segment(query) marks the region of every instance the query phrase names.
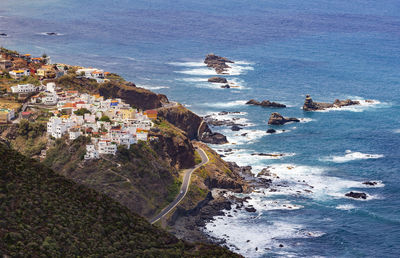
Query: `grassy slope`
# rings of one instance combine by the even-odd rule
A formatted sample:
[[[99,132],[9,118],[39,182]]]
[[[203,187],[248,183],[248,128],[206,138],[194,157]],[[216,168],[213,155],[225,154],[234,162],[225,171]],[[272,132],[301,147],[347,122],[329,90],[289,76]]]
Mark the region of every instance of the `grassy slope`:
[[[131,213],[129,210],[105,195],[96,192],[86,187],[75,183],[61,176],[34,160],[26,158],[3,144],[0,145],[0,253],[16,256],[22,256],[28,254],[34,256],[105,256],[109,255],[118,256],[152,256],[156,257],[181,256],[227,257],[235,255],[220,247],[204,245],[191,245],[179,240],[162,230],[151,225],[141,217]]]

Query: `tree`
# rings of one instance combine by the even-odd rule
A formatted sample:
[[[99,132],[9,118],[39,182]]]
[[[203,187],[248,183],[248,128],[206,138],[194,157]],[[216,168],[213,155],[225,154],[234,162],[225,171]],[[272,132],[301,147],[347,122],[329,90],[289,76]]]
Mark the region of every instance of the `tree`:
[[[111,122],[110,118],[108,116],[104,115],[98,120],[100,121],[107,122]]]
[[[80,116],[82,116],[87,113],[91,114],[91,113],[88,109],[84,108],[81,108],[73,112],[77,115]]]

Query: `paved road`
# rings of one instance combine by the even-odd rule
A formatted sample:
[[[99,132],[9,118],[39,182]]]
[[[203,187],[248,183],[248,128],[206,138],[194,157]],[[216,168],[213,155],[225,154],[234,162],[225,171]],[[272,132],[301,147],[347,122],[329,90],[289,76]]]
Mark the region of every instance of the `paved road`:
[[[208,156],[207,155],[202,148],[197,148],[196,150],[199,155],[201,156],[202,162],[195,166],[194,168],[186,170],[185,173],[181,187],[180,192],[172,203],[171,203],[165,208],[156,216],[152,219],[150,221],[151,224],[153,224],[159,220],[166,215],[182,201],[187,193],[189,188],[190,183],[190,179],[193,172],[200,167],[209,162]]]

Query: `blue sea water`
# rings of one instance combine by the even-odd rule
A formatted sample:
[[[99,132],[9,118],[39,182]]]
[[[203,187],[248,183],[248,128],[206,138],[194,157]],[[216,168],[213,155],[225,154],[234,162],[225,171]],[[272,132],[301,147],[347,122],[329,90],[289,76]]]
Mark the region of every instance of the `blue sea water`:
[[[207,225],[207,232],[214,237],[226,238],[228,247],[248,257],[271,257],[282,256],[305,257],[400,257],[400,115],[400,73],[400,2],[396,0],[373,1],[369,0],[326,0],[314,1],[276,0],[164,1],[156,0],[76,1],[40,0],[36,1],[0,0],[0,33],[7,33],[9,37],[0,37],[0,45],[36,55],[49,54],[54,61],[96,67],[119,73],[136,84],[168,95],[170,99],[181,102],[197,113],[203,115],[227,111],[238,111],[242,113],[228,116],[248,125],[240,132],[233,132],[228,128],[213,128],[227,135],[230,142],[227,146],[212,146],[217,150],[232,148],[234,152],[225,158],[243,165],[252,165],[254,174],[268,166],[279,178],[275,178],[273,187],[278,192],[260,191],[251,195],[251,204],[258,209],[256,213],[240,212],[232,213],[232,217],[221,217]],[[227,57],[237,62],[229,79],[238,87],[223,89],[204,81],[214,73],[201,64],[206,54],[211,52]],[[244,105],[245,101],[253,98],[260,100],[267,99],[287,104],[289,108],[280,110],[283,115],[304,118],[303,122],[277,127],[279,134],[266,135],[268,117],[273,109]],[[375,101],[362,106],[324,112],[303,112],[301,108],[306,94],[311,94],[314,100],[332,102],[335,98],[371,99]],[[368,199],[363,201],[346,198],[344,194],[350,191],[361,191],[368,194]],[[279,159],[269,159],[251,154],[256,152],[289,154]],[[377,187],[368,187],[361,183],[367,180],[379,181]],[[45,36],[43,32],[58,32],[60,36]]]

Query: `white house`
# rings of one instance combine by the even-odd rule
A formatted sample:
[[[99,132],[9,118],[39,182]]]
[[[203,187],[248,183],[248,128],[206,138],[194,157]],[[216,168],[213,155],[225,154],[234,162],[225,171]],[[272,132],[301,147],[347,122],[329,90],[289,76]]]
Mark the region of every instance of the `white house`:
[[[25,76],[29,76],[30,74],[30,70],[26,69],[23,69],[19,70],[13,70],[9,72],[9,74],[12,78],[17,79],[19,79]]]
[[[58,101],[58,97],[57,94],[53,93],[46,93],[46,95],[42,100],[43,104],[46,105],[56,105]]]
[[[20,84],[16,86],[12,86],[11,89],[12,93],[25,93],[36,92],[38,89],[38,87],[33,85],[34,84]]]
[[[138,132],[136,135],[137,140],[139,141],[139,140],[143,141],[147,141],[148,137],[148,132],[146,132],[140,131],[142,132]]]
[[[94,68],[85,68],[81,69],[78,69],[76,72],[77,75],[82,75],[87,78],[89,79],[93,79],[100,83],[104,82],[104,72],[105,71]]]
[[[115,155],[117,151],[117,146],[116,144],[109,141],[101,140],[98,143],[98,150],[99,154],[110,154]]]
[[[78,137],[82,135],[81,131],[77,130],[70,130],[69,133],[69,138],[70,140],[74,140],[78,138]]]
[[[94,145],[86,145],[86,153],[84,157],[84,159],[99,159],[99,152],[96,150]]]
[[[67,129],[68,129],[66,124],[64,123],[60,123],[62,124],[58,124],[55,128],[55,132],[52,133],[52,136],[57,139],[57,138],[61,138],[67,131]]]
[[[52,82],[48,83],[46,85],[46,91],[53,93],[57,92],[56,91],[56,84]]]

